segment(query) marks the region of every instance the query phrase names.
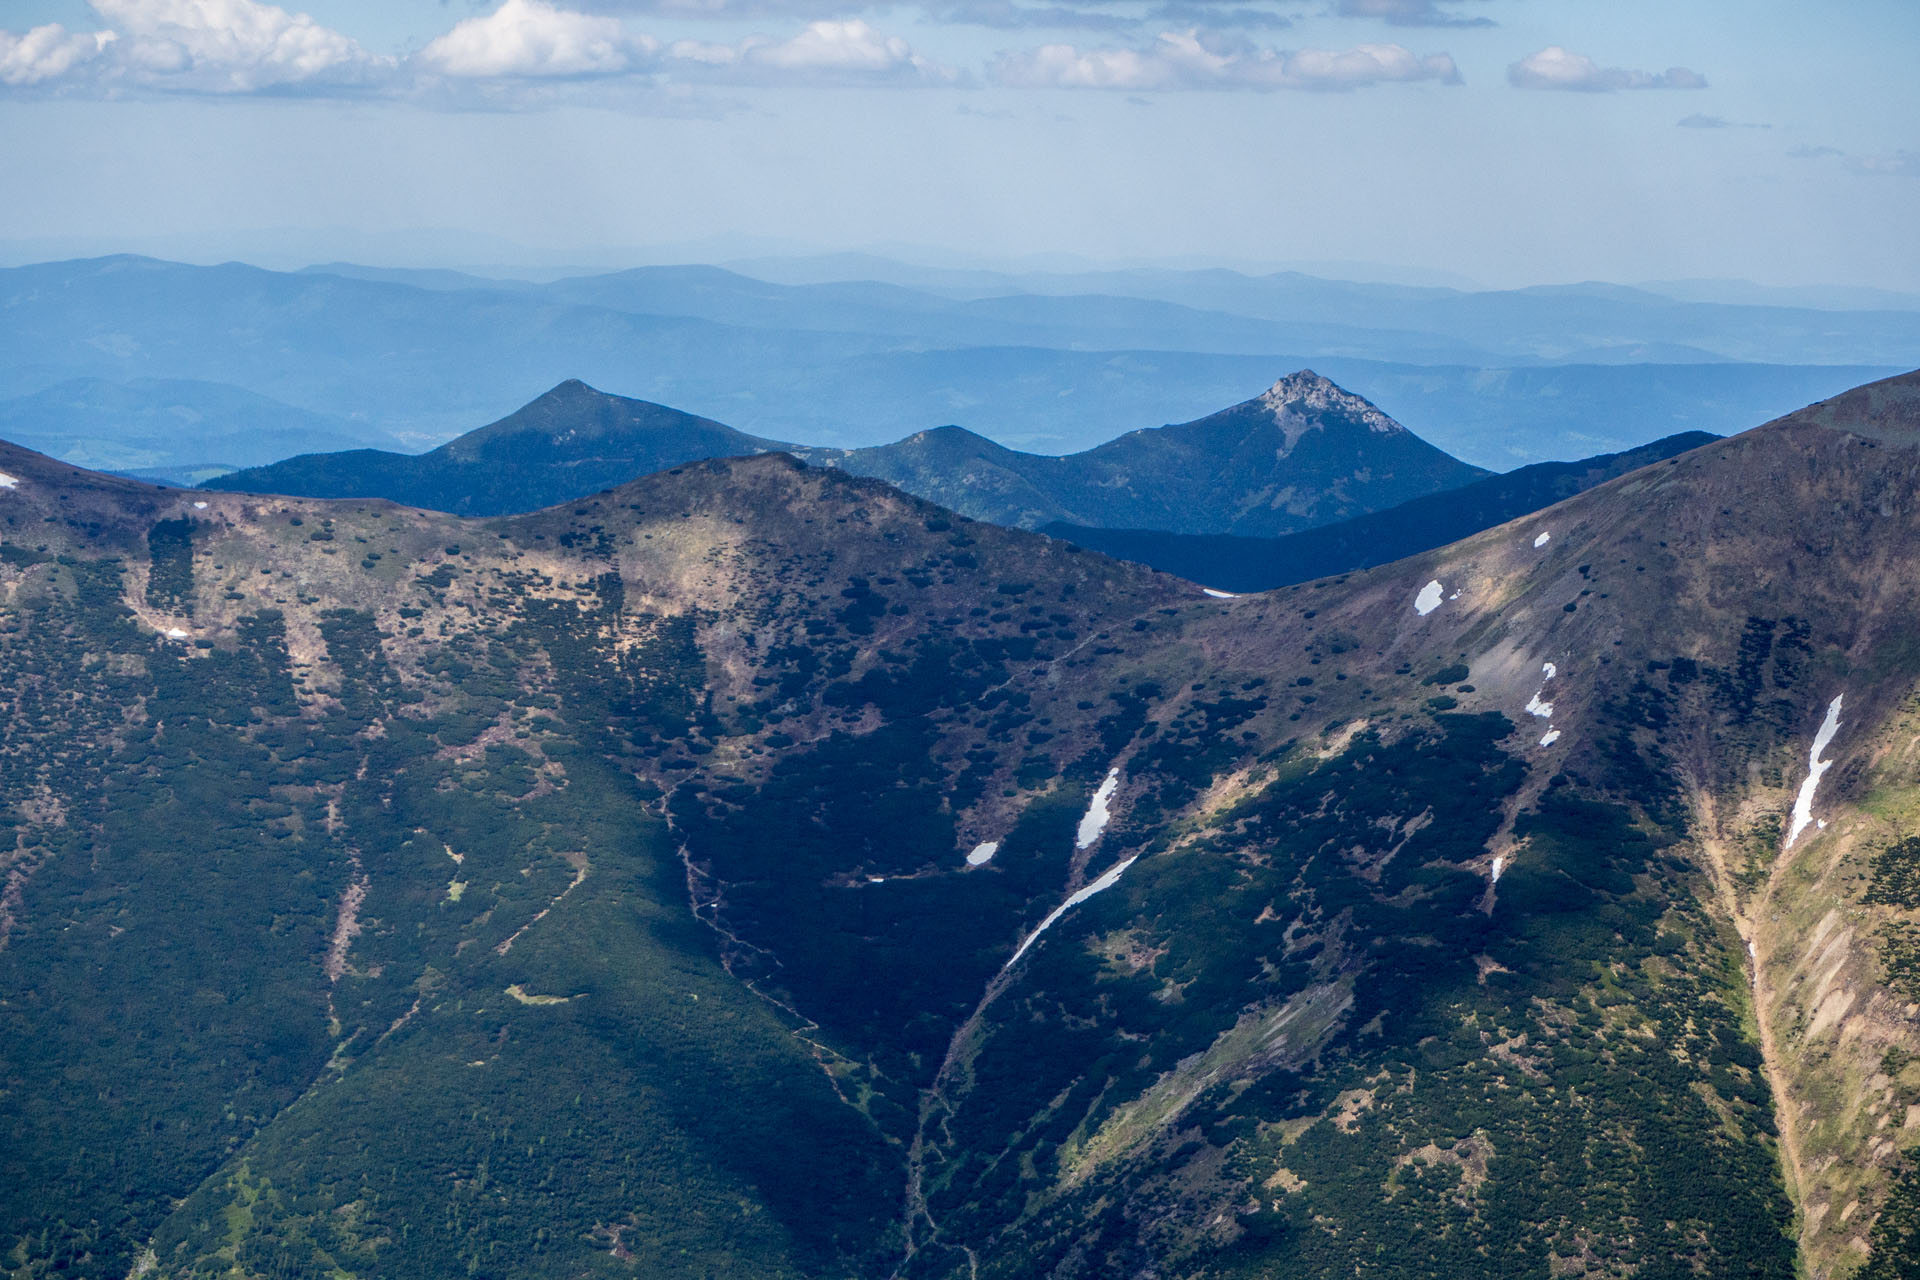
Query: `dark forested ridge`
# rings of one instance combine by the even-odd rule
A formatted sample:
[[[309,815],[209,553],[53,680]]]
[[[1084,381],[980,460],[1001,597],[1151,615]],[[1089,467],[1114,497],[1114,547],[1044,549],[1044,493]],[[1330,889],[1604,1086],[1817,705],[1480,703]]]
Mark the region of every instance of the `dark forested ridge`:
[[[1913,379],[1885,383],[1593,487],[1516,530],[1500,527],[1398,564],[1231,601],[1059,541],[968,520],[881,483],[777,455],[691,463],[531,514],[481,520],[358,501],[154,489],[0,446],[0,818],[12,836],[0,905],[0,1260],[16,1276],[1230,1277],[1825,1276],[1909,1269],[1920,1042],[1904,985],[1919,924],[1907,873],[1920,767],[1903,748],[1920,729],[1920,570],[1911,565],[1920,396]]]
[[[756,454],[788,446],[762,440],[717,423],[656,404],[604,394],[578,381],[567,381],[505,418],[419,456],[372,449],[302,455],[218,477],[208,485],[223,490],[329,498],[382,498],[412,507],[481,516],[530,511],[591,494],[652,472],[703,459]]]
[[[1396,507],[1274,538],[1171,533],[1156,529],[1097,528],[1055,522],[1041,526],[1042,533],[1234,593],[1261,591],[1384,564],[1444,545],[1542,509],[1613,478],[1707,444],[1719,437],[1692,431],[1663,439],[1634,450],[1566,463],[1540,463],[1411,500]]]

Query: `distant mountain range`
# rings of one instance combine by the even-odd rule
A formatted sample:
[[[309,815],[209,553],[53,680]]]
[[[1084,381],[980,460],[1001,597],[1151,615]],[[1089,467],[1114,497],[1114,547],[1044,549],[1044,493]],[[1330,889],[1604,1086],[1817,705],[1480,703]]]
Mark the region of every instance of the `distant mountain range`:
[[[857,449],[954,422],[1011,448],[1054,454],[1087,449],[1134,427],[1191,420],[1266,386],[1275,370],[1311,366],[1405,421],[1455,457],[1494,469],[1623,449],[1681,430],[1730,431],[1920,360],[1920,314],[1684,304],[1641,291],[1589,287],[1486,295],[1206,271],[971,281],[968,294],[864,281],[784,286],[711,267],[652,268],[543,283],[348,267],[287,273],[238,265],[196,267],[125,256],[0,270],[0,399],[33,396],[81,378],[119,384],[146,398],[110,415],[79,408],[39,426],[41,439],[95,442],[73,456],[96,462],[116,440],[151,467],[190,468],[251,463],[184,432],[158,453],[142,421],[165,416],[170,396],[144,380],[224,384],[292,408],[256,415],[263,430],[302,429],[296,411],[321,419],[290,454],[337,447],[339,423],[418,450],[508,413],[536,390],[572,378],[725,422],[756,436]]]
[[[260,465],[316,448],[341,449],[370,445],[395,447],[400,443],[379,430],[343,419],[299,409],[228,384],[152,378],[116,383],[97,378],[77,378],[29,395],[0,401],[0,436],[81,466],[102,470],[141,473],[175,482],[190,482],[234,468]]]
[[[888,446],[850,451],[781,444],[655,404],[608,395],[572,380],[505,418],[418,457],[371,450],[298,457],[207,482],[222,490],[332,497],[380,497],[412,506],[476,515],[511,514],[563,502],[687,461],[781,450],[815,463],[883,480],[977,519],[1026,528],[1061,519],[1120,528],[1148,525],[1182,532],[1276,534],[1341,520],[1468,483],[1484,474],[1424,442],[1368,402],[1305,370],[1279,381],[1262,396],[1196,421],[1132,433],[1083,453],[1059,457],[1019,453],[956,427],[922,433]]]
[[[1190,533],[1277,534],[1328,523],[1462,485],[1486,473],[1438,450],[1364,400],[1308,369],[1279,380],[1265,394],[1192,422],[1132,432],[1085,452],[1059,457],[1014,452],[953,426],[890,445],[842,453],[806,451],[801,456],[879,479],[977,518],[1028,528],[1059,519],[1107,527],[1150,527]]]
[[[1616,477],[1713,442],[1721,437],[1695,432],[1671,436],[1630,451],[1566,463],[1540,463],[1411,500],[1391,508],[1273,538],[1175,533],[1152,529],[1104,528],[1055,522],[1041,526],[1041,532],[1120,558],[1135,561],[1212,587],[1238,592],[1263,591],[1388,563],[1459,540],[1542,509]]]

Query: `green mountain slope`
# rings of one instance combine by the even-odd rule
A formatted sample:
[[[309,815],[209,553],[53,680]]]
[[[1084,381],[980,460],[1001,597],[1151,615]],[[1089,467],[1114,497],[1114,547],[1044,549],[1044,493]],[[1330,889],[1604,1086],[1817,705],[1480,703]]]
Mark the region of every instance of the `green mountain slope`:
[[[1230,601],[1057,541],[960,519],[881,484],[775,455],[688,465],[525,517],[474,521],[374,503],[159,491],[0,449],[4,814],[12,832],[0,939],[0,1257],[19,1275],[1465,1276],[1898,1273],[1911,1216],[1920,1044],[1912,1014],[1917,602],[1909,480],[1920,454],[1920,379],[1900,379],[1610,481],[1540,513],[1395,565]]]
[[[1262,591],[1386,563],[1449,543],[1539,510],[1617,476],[1707,444],[1719,437],[1694,431],[1665,438],[1637,449],[1568,463],[1541,463],[1412,500],[1395,507],[1271,539],[1169,533],[1152,529],[1102,529],[1056,522],[1041,526],[1042,533],[1234,593]]]

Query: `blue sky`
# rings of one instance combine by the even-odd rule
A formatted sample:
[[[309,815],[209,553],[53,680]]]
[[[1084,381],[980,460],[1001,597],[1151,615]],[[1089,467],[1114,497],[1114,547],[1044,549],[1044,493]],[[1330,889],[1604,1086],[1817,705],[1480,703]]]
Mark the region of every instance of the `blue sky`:
[[[1102,262],[1383,263],[1500,285],[1711,276],[1920,289],[1919,6],[1905,0],[1819,5],[1772,0],[928,0],[918,6],[833,0],[321,0],[281,8],[254,0],[0,0],[0,161],[9,177],[0,230],[13,259],[73,249],[177,247],[186,257],[322,255],[344,242],[396,260],[610,263],[659,256],[877,247],[995,261],[1064,254]]]

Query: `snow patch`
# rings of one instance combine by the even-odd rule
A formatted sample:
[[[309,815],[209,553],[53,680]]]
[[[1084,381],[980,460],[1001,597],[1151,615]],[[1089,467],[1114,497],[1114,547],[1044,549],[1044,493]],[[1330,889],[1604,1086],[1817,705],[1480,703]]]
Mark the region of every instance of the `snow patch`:
[[[19,482],[17,478],[8,473],[0,472],[0,488],[12,490],[18,487]]]
[[[195,501],[192,505],[195,510],[204,510],[208,509],[208,503],[204,501]]]
[[[1506,861],[1505,856],[1496,856],[1493,861],[1491,869],[1491,883],[1497,884],[1504,870]]]
[[[1561,731],[1554,729],[1550,729],[1541,739],[1539,745],[1543,747],[1547,747],[1552,745],[1560,739],[1561,735]]]
[[[1844,694],[1835,697],[1829,705],[1824,719],[1815,737],[1809,756],[1809,773],[1799,790],[1793,810],[1791,824],[1785,847],[1790,849],[1803,830],[1813,822],[1812,805],[1817,787],[1832,761],[1821,759],[1821,755],[1831,744],[1840,726],[1839,716],[1843,703]]]
[[[1041,935],[1069,910],[1116,884],[1127,869],[1136,861],[1136,857],[1129,857],[1109,870],[1093,882],[1073,894],[1043,920],[1039,926],[1022,943],[1003,968],[1010,968]]]
[[[999,842],[993,841],[979,843],[966,857],[966,861],[969,866],[980,866],[990,862],[999,849]]]
[[[183,629],[177,627],[169,629],[165,633],[166,637],[170,639],[179,640],[189,638],[190,633]]]
[[[1239,598],[1239,594],[1219,590],[1211,588],[1203,588],[1203,594],[1209,597],[1217,599],[1232,599]]]
[[[1525,709],[1529,714],[1542,718],[1551,718],[1554,710],[1553,704],[1542,700],[1538,692],[1530,700]]]
[[[1556,677],[1557,673],[1557,668],[1555,664],[1551,662],[1543,663],[1542,672],[1542,677],[1543,681],[1550,680]]]
[[[1417,613],[1423,617],[1429,614],[1441,605],[1444,592],[1443,584],[1437,579],[1429,582],[1422,588],[1416,597],[1414,607]]]
[[[1083,850],[1089,847],[1099,839],[1111,817],[1109,803],[1117,789],[1119,781],[1119,771],[1114,767],[1108,774],[1092,798],[1088,808],[1079,823],[1076,834],[1076,848]]]
[[[1549,542],[1551,537],[1551,533],[1543,531],[1533,540],[1533,545],[1536,549],[1545,547]]]

